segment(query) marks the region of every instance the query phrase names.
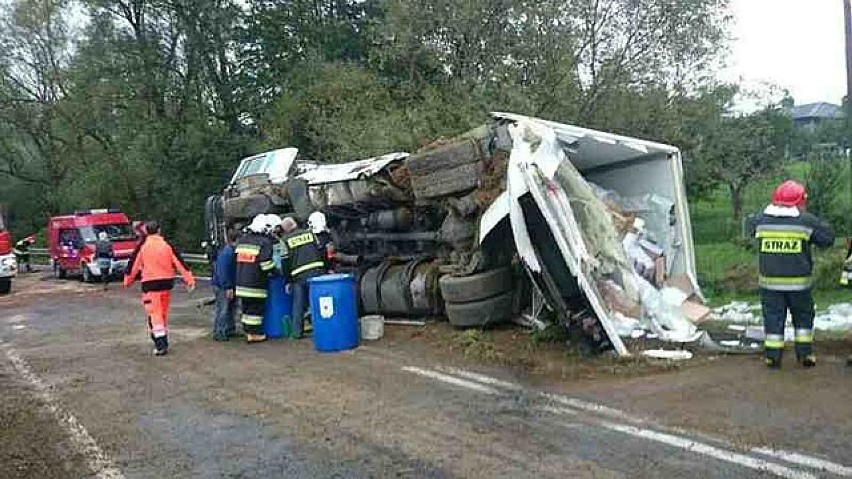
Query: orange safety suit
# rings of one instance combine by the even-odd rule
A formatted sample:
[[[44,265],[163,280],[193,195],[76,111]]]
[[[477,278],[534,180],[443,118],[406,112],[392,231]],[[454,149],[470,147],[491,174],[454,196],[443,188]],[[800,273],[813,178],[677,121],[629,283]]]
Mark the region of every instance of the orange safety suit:
[[[160,234],[149,234],[139,246],[128,272],[123,279],[125,287],[131,286],[137,279],[141,278],[143,295],[142,300],[147,316],[148,328],[152,338],[158,351],[166,349],[168,345],[168,312],[170,303],[171,291],[174,286],[175,270],[179,271],[183,280],[189,288],[194,288],[195,280],[191,272],[170,244]]]

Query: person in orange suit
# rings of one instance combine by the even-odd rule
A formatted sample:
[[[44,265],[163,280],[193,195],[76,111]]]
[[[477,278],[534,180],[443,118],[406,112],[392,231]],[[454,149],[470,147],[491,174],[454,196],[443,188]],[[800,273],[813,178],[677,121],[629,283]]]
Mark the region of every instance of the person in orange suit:
[[[141,277],[142,300],[147,316],[148,328],[155,346],[154,356],[165,356],[168,351],[168,314],[172,290],[174,286],[175,270],[179,272],[189,291],[193,290],[195,286],[194,276],[174,249],[161,235],[159,223],[154,220],[146,224],[146,238],[140,246],[124,279],[125,288],[130,287],[137,279]]]

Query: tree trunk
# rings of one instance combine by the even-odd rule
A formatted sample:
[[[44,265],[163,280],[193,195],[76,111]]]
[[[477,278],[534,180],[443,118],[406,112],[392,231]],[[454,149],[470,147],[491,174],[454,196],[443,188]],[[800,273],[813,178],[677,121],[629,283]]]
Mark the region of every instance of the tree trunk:
[[[743,217],[742,212],[743,207],[742,200],[742,195],[744,187],[741,185],[734,185],[729,185],[729,190],[731,198],[731,203],[733,218],[736,223],[740,223]]]

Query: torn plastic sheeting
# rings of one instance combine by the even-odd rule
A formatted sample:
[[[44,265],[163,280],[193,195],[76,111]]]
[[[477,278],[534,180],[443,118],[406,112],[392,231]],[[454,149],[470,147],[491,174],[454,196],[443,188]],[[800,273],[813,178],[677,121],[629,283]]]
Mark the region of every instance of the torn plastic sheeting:
[[[686,343],[695,341],[702,334],[695,325],[685,319],[681,307],[686,298],[686,293],[676,288],[667,287],[658,291],[651,283],[636,274],[635,278],[639,288],[642,305],[645,309],[645,318],[648,322],[651,330],[658,335],[665,341]]]

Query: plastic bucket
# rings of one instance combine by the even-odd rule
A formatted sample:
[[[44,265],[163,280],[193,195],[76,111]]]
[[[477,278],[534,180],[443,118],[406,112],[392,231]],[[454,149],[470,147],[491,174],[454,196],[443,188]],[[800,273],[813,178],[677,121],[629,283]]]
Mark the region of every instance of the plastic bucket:
[[[361,340],[377,340],[383,337],[384,327],[384,317],[380,315],[367,315],[362,317],[360,322],[361,326]]]
[[[286,336],[289,325],[289,321],[291,313],[291,295],[286,292],[284,278],[281,276],[273,276],[269,278],[267,291],[268,295],[266,301],[262,325],[263,332],[269,338],[281,338]]]
[[[329,274],[310,278],[308,282],[309,286],[310,308],[313,330],[313,338],[315,347],[318,351],[331,352],[352,349],[359,345],[359,337],[358,312],[357,306],[355,277],[350,274]]]

